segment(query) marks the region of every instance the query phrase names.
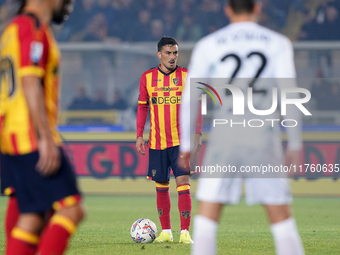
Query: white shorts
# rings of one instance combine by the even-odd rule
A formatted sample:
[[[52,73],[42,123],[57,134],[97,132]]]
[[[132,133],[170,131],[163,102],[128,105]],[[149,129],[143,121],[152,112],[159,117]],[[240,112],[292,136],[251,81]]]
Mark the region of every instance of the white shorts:
[[[270,205],[284,205],[292,203],[292,198],[290,190],[289,180],[285,178],[253,178],[245,180],[246,202],[249,205],[257,204]],[[241,178],[201,178],[199,181],[196,196],[197,200],[213,203],[230,204],[238,204],[242,195],[243,179]]]
[[[245,181],[246,202],[250,205],[254,204],[273,205],[281,205],[290,204],[292,199],[289,182],[288,178],[264,178],[259,174],[252,175],[250,174],[217,174],[201,173],[201,177],[199,181],[196,194],[196,198],[200,201],[225,204],[235,204],[239,203],[242,193],[243,182]],[[210,144],[207,149],[204,161],[204,166],[215,165],[231,165],[238,169],[242,166],[248,166],[264,164],[278,165],[283,164],[283,155],[281,146],[269,147],[260,149],[258,148],[248,148],[237,146],[227,146],[222,149]],[[274,175],[279,177],[282,175]]]

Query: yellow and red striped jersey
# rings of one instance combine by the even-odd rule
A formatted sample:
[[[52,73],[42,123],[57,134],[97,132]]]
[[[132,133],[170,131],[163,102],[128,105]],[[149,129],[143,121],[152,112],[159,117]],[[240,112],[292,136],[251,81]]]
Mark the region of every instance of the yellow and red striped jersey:
[[[144,127],[146,120],[148,108],[150,107],[150,134],[148,148],[161,150],[180,145],[179,109],[185,80],[187,73],[187,69],[178,66],[170,72],[166,73],[158,66],[143,73],[140,80],[140,92],[138,101],[139,107],[137,117],[137,136],[143,136]]]
[[[60,52],[54,37],[48,25],[41,24],[35,16],[31,14],[20,14],[13,19],[6,28],[1,37],[0,56],[1,86],[0,111],[1,125],[1,150],[3,154],[18,155],[30,153],[38,149],[38,134],[32,122],[22,86],[22,78],[26,76],[36,76],[41,78],[41,84],[43,88],[45,105],[49,124],[55,142],[59,147],[61,144],[61,139],[56,129],[58,108],[59,86],[59,74]]]

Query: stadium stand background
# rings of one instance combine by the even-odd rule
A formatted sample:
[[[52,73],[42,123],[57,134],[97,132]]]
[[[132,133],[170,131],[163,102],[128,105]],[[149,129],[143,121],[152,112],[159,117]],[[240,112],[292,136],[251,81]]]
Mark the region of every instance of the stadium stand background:
[[[85,42],[92,45],[100,43],[113,46],[117,50],[109,50],[112,54],[108,54],[99,47],[93,49],[91,54],[89,50],[76,53],[69,53],[64,59],[64,76],[63,99],[61,106],[63,110],[106,110],[110,109],[125,110],[130,107],[134,107],[131,97],[133,88],[137,88],[136,84],[140,75],[144,69],[152,67],[157,63],[151,54],[139,54],[139,58],[128,60],[129,56],[123,56],[124,60],[119,59],[118,51],[125,47],[126,55],[130,55],[126,49],[130,44],[138,45],[149,42],[144,48],[148,51],[155,48],[153,44],[163,35],[173,36],[180,42],[180,46],[187,45],[184,50],[180,47],[183,57],[179,64],[185,66],[191,49],[187,42],[193,43],[203,36],[212,32],[229,23],[223,12],[222,7],[225,0],[157,0],[97,0],[80,0],[76,2],[74,13],[63,26],[53,26],[59,42],[72,44]],[[340,25],[340,2],[328,0],[262,0],[263,12],[260,18],[260,24],[285,34],[295,41],[331,41],[340,40],[340,33],[335,32]],[[299,77],[332,78],[338,76],[334,70],[334,64],[337,60],[337,53],[326,48],[321,50],[311,50],[307,52],[308,56],[302,56],[305,52],[296,52],[297,69]],[[7,21],[14,15],[16,8],[13,0],[1,0],[0,13],[0,32],[4,27]],[[321,101],[326,96],[339,94],[338,84],[329,84],[320,97],[318,101],[313,103],[317,110],[334,110],[338,105],[322,105]],[[144,62],[139,64],[143,68],[124,68],[130,66],[137,65],[136,62]],[[88,72],[90,77],[79,75],[79,70]],[[298,65],[303,61],[308,61],[308,67]],[[319,87],[313,83],[313,90],[317,91]],[[92,69],[98,75],[93,75]]]
[[[179,65],[187,66],[195,41],[229,23],[222,10],[223,0],[77,0],[74,12],[63,26],[53,26],[62,51],[62,85],[61,96],[60,129],[66,142],[66,146],[80,176],[93,176],[97,179],[104,179],[109,176],[133,177],[145,175],[147,160],[136,153],[134,148],[136,113],[139,83],[139,78],[144,71],[158,64],[159,60],[156,56],[156,43],[162,35],[174,36],[179,42]],[[322,134],[317,134],[313,141],[340,141],[337,127],[340,123],[340,82],[340,34],[338,30],[340,26],[340,2],[329,0],[261,0],[264,12],[260,17],[260,24],[287,35],[294,42],[296,67],[300,81],[299,85],[311,90],[313,97],[308,106],[313,112],[313,118],[306,119],[304,124],[313,130],[322,127],[327,127]],[[17,7],[13,0],[0,0],[0,32],[15,13]],[[86,178],[84,186],[89,193],[98,190],[112,192],[112,184],[95,183]],[[323,150],[320,144],[320,153],[332,154],[336,149],[329,147]],[[327,138],[323,134],[329,132],[329,128],[337,131]]]
[[[69,20],[59,27],[54,27],[59,42],[101,42],[105,41],[113,43],[124,42],[156,41],[164,34],[175,37],[180,41],[196,41],[200,38],[224,26],[229,22],[223,12],[222,7],[225,0],[149,0],[78,0],[75,5],[74,11]],[[259,23],[274,30],[288,34],[294,40],[339,40],[340,36],[336,33],[328,33],[334,27],[338,27],[340,2],[332,0],[262,0],[263,15],[261,14]],[[1,0],[1,29],[16,10],[16,4],[12,4],[16,0]],[[295,26],[291,26],[294,21]]]

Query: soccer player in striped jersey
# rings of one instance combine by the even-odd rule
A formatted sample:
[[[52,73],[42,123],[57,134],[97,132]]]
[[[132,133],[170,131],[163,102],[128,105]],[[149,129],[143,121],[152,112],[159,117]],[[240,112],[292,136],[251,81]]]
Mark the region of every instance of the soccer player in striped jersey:
[[[144,72],[140,80],[140,92],[138,101],[137,124],[137,138],[136,147],[138,152],[145,156],[145,142],[143,138],[143,133],[149,108],[150,108],[151,130],[148,144],[149,150],[149,168],[147,178],[156,182],[157,202],[157,208],[162,228],[160,236],[155,239],[155,242],[172,242],[173,238],[171,230],[170,215],[170,211],[171,203],[169,193],[170,166],[176,179],[178,195],[178,207],[180,214],[181,228],[180,243],[193,243],[189,234],[189,230],[191,215],[191,200],[189,178],[189,173],[178,167],[177,160],[179,156],[180,134],[179,111],[184,84],[187,73],[187,69],[180,67],[176,65],[178,56],[178,44],[174,38],[163,36],[158,43],[158,50],[157,55],[160,60],[160,64],[156,67]],[[201,144],[201,133],[202,119],[198,118],[195,140],[196,142],[196,150],[199,151]]]
[[[245,93],[251,89],[257,90],[252,97],[256,109],[268,109],[272,102],[273,88],[296,88],[294,58],[293,47],[289,39],[282,35],[256,24],[257,17],[261,9],[256,0],[228,0],[224,10],[232,23],[201,39],[196,45],[193,51],[188,72],[187,85],[183,93],[181,112],[181,125],[182,129],[180,165],[184,167],[190,156],[190,120],[184,116],[190,107],[194,107],[195,101],[190,102],[190,96],[195,98],[198,92],[190,83],[190,78],[224,78]],[[216,240],[218,221],[224,204],[235,204],[239,202],[242,192],[243,177],[246,185],[246,204],[261,204],[266,209],[270,223],[277,255],[303,255],[304,251],[295,221],[290,211],[290,204],[292,200],[288,179],[276,175],[275,178],[262,177],[249,175],[233,175],[241,178],[233,178],[223,175],[218,178],[210,178],[202,172],[196,194],[199,204],[198,214],[194,221],[194,236],[195,243],[192,247],[192,255],[216,254]],[[208,166],[217,165],[224,166],[228,165],[235,166],[238,172],[241,166],[280,165],[298,165],[302,146],[301,131],[301,126],[286,129],[288,139],[287,148],[284,155],[282,147],[281,134],[279,125],[250,128],[239,126],[227,128],[212,127],[210,131],[204,158],[204,165]],[[237,119],[232,110],[232,104],[236,97],[232,99],[228,92],[220,93],[224,105],[214,110],[214,118]],[[300,111],[288,111],[283,118],[297,120],[301,123]],[[241,117],[247,120],[254,118],[253,114],[247,109]],[[277,119],[281,117],[277,111],[270,117]],[[247,78],[237,82],[233,78]],[[260,119],[269,117],[256,115]],[[259,80],[256,78],[268,78]]]
[[[84,212],[81,206],[81,196],[78,190],[74,173],[68,160],[61,148],[61,139],[56,129],[58,108],[59,86],[60,52],[49,25],[53,21],[60,24],[73,9],[73,0],[18,0],[21,6],[19,13],[7,26],[1,37],[0,61],[1,83],[0,117],[1,121],[1,176],[6,178],[8,187],[14,188],[20,213],[18,220],[11,232],[6,249],[6,255],[35,254],[63,254],[67,246],[68,240],[83,217]],[[55,213],[45,230],[45,215],[53,209]],[[43,239],[39,237],[44,229]]]

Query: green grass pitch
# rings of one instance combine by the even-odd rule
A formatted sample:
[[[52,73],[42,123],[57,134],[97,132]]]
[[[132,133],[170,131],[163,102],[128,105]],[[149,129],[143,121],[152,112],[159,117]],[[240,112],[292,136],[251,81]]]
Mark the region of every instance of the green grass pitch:
[[[116,254],[158,254],[190,254],[190,245],[178,244],[180,228],[179,215],[177,207],[177,197],[172,197],[172,209],[171,214],[174,243],[170,244],[135,244],[130,236],[130,228],[133,222],[139,218],[149,218],[155,222],[160,231],[160,226],[157,214],[155,197],[151,196],[86,196],[84,200],[87,212],[87,217],[73,238],[67,254],[95,255]],[[275,252],[272,238],[263,208],[259,206],[247,207],[243,201],[240,205],[225,207],[218,232],[218,254],[274,254]],[[340,198],[294,198],[293,210],[303,242],[307,254],[339,254],[340,240]],[[0,201],[0,210],[4,212],[7,199],[1,196]],[[193,214],[196,214],[197,203],[194,199],[193,206]],[[4,244],[4,235],[3,230],[0,235],[0,242]],[[1,213],[1,228],[3,229],[3,213]],[[3,254],[4,247],[1,245],[0,253]]]

